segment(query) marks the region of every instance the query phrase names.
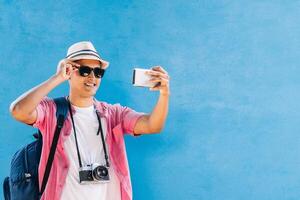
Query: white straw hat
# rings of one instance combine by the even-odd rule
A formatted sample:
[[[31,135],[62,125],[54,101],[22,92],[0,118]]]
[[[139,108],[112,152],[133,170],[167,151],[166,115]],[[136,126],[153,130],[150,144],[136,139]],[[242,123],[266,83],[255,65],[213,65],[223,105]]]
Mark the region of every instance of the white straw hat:
[[[65,58],[69,59],[73,61],[83,59],[99,60],[102,64],[101,68],[105,69],[109,66],[109,62],[106,61],[102,59],[91,42],[89,41],[80,41],[82,42],[78,42],[72,45],[68,48],[67,55]]]

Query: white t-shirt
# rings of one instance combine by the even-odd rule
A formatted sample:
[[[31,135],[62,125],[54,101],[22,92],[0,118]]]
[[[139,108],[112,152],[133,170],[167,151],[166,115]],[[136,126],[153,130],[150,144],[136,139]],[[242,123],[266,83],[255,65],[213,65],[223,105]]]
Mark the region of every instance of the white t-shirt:
[[[79,163],[77,153],[74,132],[72,125],[71,135],[66,140],[64,144],[65,149],[70,162],[70,166],[62,193],[61,200],[109,200],[121,200],[120,182],[117,177],[112,167],[109,168],[110,183],[83,184],[85,185],[79,184]],[[99,125],[98,120],[93,106],[83,108],[72,105],[75,108],[76,112],[73,116],[75,125],[78,145],[83,167],[88,164],[97,163],[101,165],[105,165],[104,151],[101,136],[101,130],[97,136],[97,132]],[[106,139],[106,122],[104,118],[101,118],[102,127],[104,136]],[[108,146],[106,146],[107,152],[108,154]]]

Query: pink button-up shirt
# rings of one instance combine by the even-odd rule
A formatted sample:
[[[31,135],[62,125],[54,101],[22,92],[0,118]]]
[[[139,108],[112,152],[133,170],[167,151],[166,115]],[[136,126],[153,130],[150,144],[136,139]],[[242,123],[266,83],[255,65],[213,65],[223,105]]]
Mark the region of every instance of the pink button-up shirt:
[[[112,105],[107,103],[98,101],[95,98],[94,103],[101,116],[105,118],[107,123],[107,133],[106,142],[108,146],[111,164],[121,184],[121,194],[122,200],[132,200],[132,189],[128,164],[123,134],[128,133],[134,136],[133,130],[138,118],[146,113],[139,113],[127,107],[124,107],[119,104]],[[56,151],[52,166],[47,185],[43,194],[41,200],[56,200],[60,199],[65,182],[69,167],[69,161],[66,153],[64,149],[64,142],[71,133],[71,125],[70,114],[68,114],[61,131]],[[52,98],[45,97],[37,107],[37,119],[33,126],[39,129],[43,136],[43,145],[39,167],[39,178],[40,188],[45,169],[57,122],[56,115],[56,107]],[[75,114],[75,110],[73,108],[71,113]]]

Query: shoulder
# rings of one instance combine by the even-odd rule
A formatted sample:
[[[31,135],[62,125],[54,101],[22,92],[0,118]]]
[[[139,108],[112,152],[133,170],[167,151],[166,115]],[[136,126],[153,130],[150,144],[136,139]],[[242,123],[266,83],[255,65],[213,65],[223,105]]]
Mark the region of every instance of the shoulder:
[[[50,97],[46,96],[44,97],[43,97],[41,102],[50,103],[54,103],[54,99]]]
[[[55,108],[55,104],[54,99],[51,98],[47,96],[43,97],[38,106],[41,107],[51,109]]]

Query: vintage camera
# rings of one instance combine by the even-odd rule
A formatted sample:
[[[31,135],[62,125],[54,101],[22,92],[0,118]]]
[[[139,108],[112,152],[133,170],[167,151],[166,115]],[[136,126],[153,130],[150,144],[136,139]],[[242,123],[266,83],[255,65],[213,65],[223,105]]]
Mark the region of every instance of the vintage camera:
[[[93,164],[84,166],[79,169],[79,178],[80,184],[97,183],[106,183],[110,181],[108,167],[95,163]]]

